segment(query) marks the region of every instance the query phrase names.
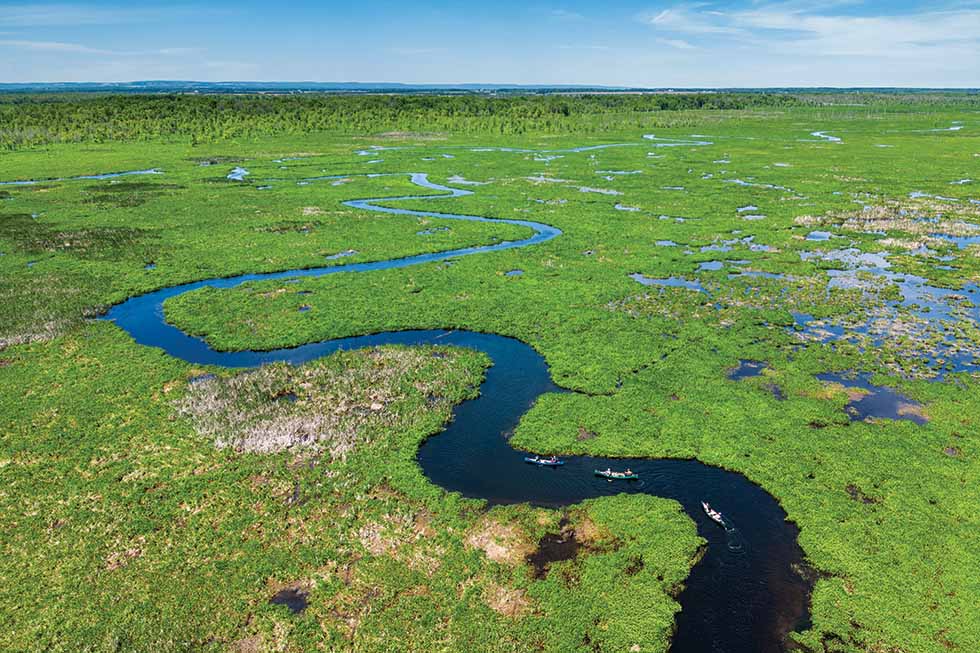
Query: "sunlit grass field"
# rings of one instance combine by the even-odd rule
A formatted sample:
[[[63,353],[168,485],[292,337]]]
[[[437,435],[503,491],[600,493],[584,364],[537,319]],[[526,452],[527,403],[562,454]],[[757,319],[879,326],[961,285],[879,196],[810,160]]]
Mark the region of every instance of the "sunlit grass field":
[[[682,581],[700,554],[694,524],[670,501],[641,496],[600,499],[562,513],[523,506],[491,509],[431,487],[418,470],[414,452],[478,386],[488,360],[472,351],[397,348],[338,354],[296,370],[267,368],[264,379],[188,365],[136,344],[110,323],[93,320],[105,307],[150,290],[203,278],[378,260],[528,237],[523,227],[366,213],[341,204],[346,199],[435,194],[411,185],[408,173],[423,172],[434,182],[475,191],[467,197],[401,200],[391,206],[544,222],[564,233],[543,245],[404,269],[196,291],[166,302],[167,319],[221,349],[267,349],[394,329],[461,328],[518,337],[543,354],[557,383],[580,393],[545,395],[524,419],[511,442],[534,452],[692,458],[740,472],[774,495],[801,530],[800,543],[820,577],[812,596],[812,628],[791,636],[807,651],[970,651],[980,649],[977,445],[980,248],[980,118],[971,106],[922,104],[880,107],[807,106],[683,112],[575,135],[541,130],[503,136],[455,130],[301,134],[206,140],[158,136],[150,140],[38,144],[0,154],[0,181],[37,181],[0,188],[0,648],[12,650],[488,650],[667,650]],[[321,445],[270,451],[240,446],[250,433],[329,411]],[[578,555],[536,575],[528,559],[543,536],[564,531],[581,543]],[[900,397],[891,415],[865,417],[859,407],[884,386]],[[269,600],[285,589],[304,595],[309,607],[298,614]],[[745,360],[758,362],[758,374],[734,381],[729,374]],[[153,173],[92,180],[70,177],[149,170]],[[866,374],[868,388],[850,387],[853,374]],[[636,600],[616,600],[625,582]],[[838,372],[843,383],[816,378]]]

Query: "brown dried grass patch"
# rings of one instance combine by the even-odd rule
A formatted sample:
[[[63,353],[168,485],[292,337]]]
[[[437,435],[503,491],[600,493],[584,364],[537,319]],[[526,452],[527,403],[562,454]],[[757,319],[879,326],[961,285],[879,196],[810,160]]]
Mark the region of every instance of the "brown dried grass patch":
[[[534,547],[523,531],[516,526],[508,524],[503,524],[492,518],[486,517],[466,536],[466,545],[482,550],[488,558],[496,562],[512,566],[516,566],[523,563],[527,555],[533,551]]]
[[[397,539],[386,535],[384,526],[375,522],[370,522],[362,526],[357,532],[358,539],[367,551],[373,555],[377,556],[386,555],[393,555],[399,546]]]
[[[492,583],[485,588],[484,598],[488,606],[499,614],[511,618],[519,618],[530,611],[530,602],[524,590],[517,588],[512,588]]]
[[[609,534],[587,516],[582,518],[575,528],[575,538],[583,545],[588,546],[592,546],[601,541],[608,539]]]
[[[263,637],[256,635],[232,642],[229,646],[229,650],[233,653],[261,653],[265,650]]]
[[[900,403],[897,409],[898,416],[912,416],[919,417],[923,419],[928,419],[925,413],[924,408],[922,405],[910,403]]]
[[[391,408],[417,389],[417,384],[407,391],[403,379],[431,366],[434,359],[427,350],[392,348],[383,348],[367,351],[342,353],[333,362],[318,361],[298,367],[282,364],[274,364],[228,376],[200,379],[190,385],[187,394],[175,403],[178,413],[191,418],[198,433],[213,440],[217,447],[264,453],[301,448],[325,454],[331,459],[344,459],[370,433],[385,432],[407,418],[403,411]],[[444,393],[443,380],[428,373],[421,382],[426,396],[441,397]],[[447,358],[440,364],[451,365],[453,360]]]
[[[863,233],[898,231],[920,237],[923,244],[935,241],[928,236],[936,232],[956,236],[974,235],[978,233],[978,227],[969,221],[980,219],[980,208],[972,204],[944,202],[929,198],[910,198],[898,200],[885,200],[861,210],[829,212],[821,216],[807,215],[796,217],[794,223],[804,226],[835,226],[843,230]],[[920,220],[920,217],[939,218],[935,221]],[[904,248],[905,243],[896,239],[895,244]]]

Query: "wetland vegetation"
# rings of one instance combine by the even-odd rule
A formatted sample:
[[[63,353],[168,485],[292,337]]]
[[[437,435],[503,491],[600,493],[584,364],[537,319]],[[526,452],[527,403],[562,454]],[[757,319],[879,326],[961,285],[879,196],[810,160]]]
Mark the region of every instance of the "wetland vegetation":
[[[798,529],[812,591],[809,623],[781,625],[792,645],[808,651],[970,651],[980,649],[977,448],[980,250],[979,123],[974,96],[868,97],[805,96],[680,96],[501,98],[20,97],[0,102],[0,183],[0,198],[0,525],[3,545],[0,647],[12,650],[576,650],[668,650],[682,586],[703,553],[704,534],[675,501],[641,494],[606,496],[557,510],[525,505],[493,506],[441,490],[422,475],[415,457],[421,442],[442,429],[456,405],[476,394],[490,360],[464,347],[389,347],[339,353],[295,367],[279,364],[243,371],[189,364],[138,344],[116,325],[95,318],[128,297],[200,279],[377,261],[529,238],[526,225],[366,212],[344,201],[434,195],[374,203],[394,208],[531,221],[559,228],[562,236],[530,246],[394,269],[200,288],[163,304],[167,321],[220,350],[267,350],[397,329],[460,329],[516,337],[541,353],[561,391],[542,395],[513,432],[511,445],[545,454],[693,459],[742,474],[774,497]],[[412,183],[410,172],[474,193],[446,201]],[[725,495],[705,497],[724,512]]]

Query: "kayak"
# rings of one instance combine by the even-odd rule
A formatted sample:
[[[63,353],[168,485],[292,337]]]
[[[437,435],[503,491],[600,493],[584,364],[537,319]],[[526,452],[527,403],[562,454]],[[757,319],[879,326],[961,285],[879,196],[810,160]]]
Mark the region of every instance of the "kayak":
[[[702,501],[702,506],[705,512],[709,517],[711,519],[720,525],[725,526],[724,518],[721,513],[711,508],[707,502]]]
[[[624,472],[621,472],[594,470],[595,475],[613,480],[635,480],[639,478],[639,475],[635,473],[628,474]]]
[[[524,457],[524,461],[530,464],[534,464],[542,466],[560,466],[565,464],[564,461],[558,460],[553,461],[548,459],[542,459],[538,457]]]

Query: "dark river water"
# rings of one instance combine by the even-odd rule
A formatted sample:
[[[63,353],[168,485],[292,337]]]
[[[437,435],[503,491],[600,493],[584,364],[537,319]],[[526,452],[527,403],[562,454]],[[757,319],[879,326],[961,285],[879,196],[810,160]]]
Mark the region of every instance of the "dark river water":
[[[484,352],[494,360],[477,398],[460,404],[446,430],[423,443],[418,452],[418,464],[431,482],[447,490],[495,504],[529,503],[549,507],[567,506],[591,498],[622,493],[644,493],[678,500],[708,543],[705,554],[693,570],[679,599],[682,607],[671,651],[680,652],[766,653],[785,650],[786,632],[808,625],[810,582],[803,577],[803,556],[797,542],[797,530],[772,496],[740,474],[690,460],[656,459],[608,459],[579,456],[565,458],[564,467],[542,468],[523,463],[523,453],[510,448],[507,437],[542,393],[565,391],[554,385],[544,359],[527,344],[494,334],[439,330],[400,331],[326,341],[273,351],[218,352],[166,322],[162,311],[165,299],[203,287],[230,288],[249,281],[309,277],[397,268],[470,255],[528,246],[560,236],[559,229],[535,222],[391,208],[376,205],[415,197],[408,196],[347,201],[349,207],[384,213],[515,224],[531,228],[534,233],[527,239],[390,260],[266,274],[250,274],[185,284],[134,297],[114,307],[105,315],[141,344],[161,348],[169,354],[190,363],[242,368],[278,361],[300,364],[340,350],[391,344],[434,344],[467,347]],[[638,471],[639,481],[609,481],[595,476],[593,471],[608,468]],[[444,193],[444,199],[471,193],[431,183],[423,173],[410,175],[415,185]],[[725,528],[709,520],[700,507],[704,499],[726,516]]]

